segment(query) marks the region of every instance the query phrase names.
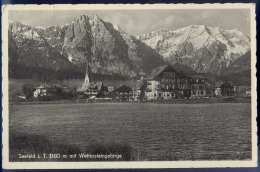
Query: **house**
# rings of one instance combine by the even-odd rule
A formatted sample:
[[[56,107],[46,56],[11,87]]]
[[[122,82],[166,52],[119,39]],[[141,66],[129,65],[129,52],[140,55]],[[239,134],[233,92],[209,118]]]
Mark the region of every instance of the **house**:
[[[234,93],[236,96],[245,97],[250,97],[251,95],[251,86],[249,85],[235,85],[233,86],[234,88]]]
[[[212,87],[212,83],[205,77],[201,74],[196,74],[189,76],[192,77],[191,84],[191,98],[197,98],[210,97],[214,95],[214,87]]]
[[[190,68],[184,65],[180,64],[176,64],[172,66],[168,65],[161,66],[153,70],[150,76],[146,78],[147,86],[145,91],[146,99],[149,100],[157,100],[159,99],[166,100],[182,98],[199,98],[213,96],[214,92],[214,87],[213,89],[212,84],[207,77],[202,74],[197,74]]]
[[[56,88],[56,93],[57,97],[59,97],[61,99],[70,99],[76,96],[76,89],[71,88],[65,85],[58,84],[55,84],[51,86],[55,88]]]
[[[221,95],[221,88],[220,87],[216,87],[214,91],[214,95],[217,97],[220,97]]]
[[[35,99],[42,100],[52,100],[57,99],[59,98],[57,94],[58,91],[56,87],[54,86],[53,86],[46,84],[42,84],[35,88],[35,90],[33,92],[33,96]]]
[[[216,83],[215,81],[214,90],[214,96],[216,97],[220,97],[221,95],[221,85],[224,83],[221,81],[217,81]]]
[[[76,91],[64,85],[54,84],[42,84],[40,85],[34,89],[33,93],[33,97],[36,99],[43,100],[49,100],[66,99],[70,99],[74,97]]]
[[[121,86],[110,93],[110,95],[114,100],[125,101],[132,101],[133,99],[133,92],[132,88],[129,87],[125,85],[123,85]]]
[[[132,90],[133,90],[133,100],[136,101],[142,101],[143,99],[143,90],[144,92],[143,88],[145,83],[143,79],[140,79],[139,81],[138,79],[135,85]]]
[[[251,97],[251,90],[247,90],[245,93],[246,98],[247,97]]]
[[[110,92],[114,91],[114,86],[107,86],[108,92]]]
[[[35,88],[35,90],[33,92],[33,97],[35,98],[39,98],[37,97],[47,95],[47,87],[46,86],[42,84],[42,85],[39,86]]]
[[[191,78],[175,70],[172,66],[168,65],[164,65],[154,69],[150,76],[146,79],[147,81],[146,96],[147,100],[151,100],[160,99],[167,100],[175,98],[181,98],[190,97],[191,85],[190,86],[191,80]]]
[[[200,78],[197,78],[193,80],[191,88],[191,97],[195,98],[200,97],[206,97],[206,91],[205,84],[205,80]]]
[[[139,101],[140,99],[141,93],[141,89],[139,88],[133,88],[133,100],[135,101]]]
[[[158,99],[160,90],[159,89],[159,81],[153,80],[148,80],[146,83],[146,87],[145,94],[146,100],[150,101],[151,100],[156,100]]]
[[[225,82],[220,86],[221,90],[221,95],[224,96],[234,96],[234,88],[232,84],[228,82]]]
[[[108,97],[109,91],[108,92],[108,87],[104,85],[103,86],[103,82],[99,90],[98,89],[98,93],[96,97],[101,98],[103,98]]]

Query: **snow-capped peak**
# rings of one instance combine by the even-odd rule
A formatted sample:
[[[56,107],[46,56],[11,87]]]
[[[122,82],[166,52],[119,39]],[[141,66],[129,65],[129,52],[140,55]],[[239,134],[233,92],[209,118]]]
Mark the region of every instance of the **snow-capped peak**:
[[[203,56],[208,55],[203,59],[208,59],[210,62],[210,59],[218,58],[220,64],[220,59],[228,66],[231,62],[235,60],[242,55],[250,51],[250,40],[247,36],[237,29],[227,30],[219,27],[215,27],[203,25],[190,25],[185,27],[174,30],[161,30],[152,32],[138,36],[138,38],[149,46],[153,48],[159,52],[168,62],[172,62],[176,61],[176,58],[187,59],[187,58],[191,59],[198,60]]]

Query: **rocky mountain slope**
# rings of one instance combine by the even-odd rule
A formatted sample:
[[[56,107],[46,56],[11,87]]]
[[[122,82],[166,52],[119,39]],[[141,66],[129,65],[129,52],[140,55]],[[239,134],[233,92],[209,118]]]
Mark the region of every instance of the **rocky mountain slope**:
[[[58,39],[55,37],[50,38],[46,36],[47,33],[50,28],[43,29],[41,28],[36,28],[16,22],[10,23],[9,32],[9,73],[11,77],[16,78],[30,78],[34,77],[40,79],[52,79],[52,77],[56,79],[60,79],[70,77],[74,75],[83,77],[84,75],[81,70],[76,67],[76,65],[72,64],[67,58],[60,53],[59,49],[50,42],[54,39]]]
[[[250,60],[251,56],[250,52],[247,52],[247,53],[236,59],[222,74],[220,79],[225,80],[231,81],[235,84],[240,85],[250,85],[251,83],[251,62]]]
[[[9,26],[9,52],[11,52],[9,58],[12,66],[16,66],[16,72],[12,72],[14,77],[17,77],[19,70],[24,70],[30,68],[31,72],[24,74],[36,73],[42,70],[45,71],[52,71],[64,74],[63,72],[70,73],[66,75],[76,75],[75,77],[83,74],[86,70],[86,66],[89,66],[91,73],[99,75],[104,75],[128,77],[132,78],[137,76],[141,73],[149,73],[153,68],[163,64],[164,63],[162,57],[154,50],[145,44],[110,23],[104,21],[95,15],[86,16],[85,14],[76,18],[70,23],[63,26],[54,26],[45,28],[39,27],[33,27],[16,22],[11,22]],[[14,70],[14,67],[9,68]]]
[[[216,27],[212,27],[201,25],[192,25],[186,27],[175,30],[164,30],[156,31],[146,34],[141,35],[137,38],[145,43],[154,49],[163,56],[165,61],[174,64],[177,62],[187,65],[197,72],[202,73],[211,73],[221,75],[233,64],[243,56],[250,51],[250,39],[245,35],[241,32],[237,30],[226,30]],[[243,63],[236,65],[241,65],[241,67],[249,69],[251,67]],[[244,60],[250,60],[250,55],[249,58]]]
[[[11,77],[18,78],[47,78],[51,76],[58,79],[71,78],[83,78],[85,74],[87,65],[93,75],[113,78],[117,77],[122,78],[133,78],[144,73],[149,74],[155,67],[160,66],[166,63],[175,64],[177,63],[189,67],[194,71],[211,75],[217,75],[221,78],[231,80],[235,78],[240,79],[235,76],[241,76],[246,83],[250,83],[250,39],[238,30],[226,30],[219,28],[200,25],[195,25],[189,26],[175,30],[163,30],[152,32],[148,34],[141,35],[136,38],[125,32],[119,27],[104,21],[95,15],[81,15],[66,25],[60,26],[53,26],[45,28],[41,27],[34,27],[17,22],[10,22],[9,27],[9,72]]]

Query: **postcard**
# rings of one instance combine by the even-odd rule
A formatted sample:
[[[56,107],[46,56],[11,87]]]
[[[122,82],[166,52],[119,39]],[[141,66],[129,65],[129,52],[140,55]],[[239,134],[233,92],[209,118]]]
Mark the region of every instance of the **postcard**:
[[[225,3],[227,4],[130,4],[24,5],[4,5],[2,19],[2,80],[3,156],[3,168],[8,169],[66,169],[165,168],[242,167],[257,167],[257,136],[256,117],[257,113],[256,72],[256,37],[255,4]]]

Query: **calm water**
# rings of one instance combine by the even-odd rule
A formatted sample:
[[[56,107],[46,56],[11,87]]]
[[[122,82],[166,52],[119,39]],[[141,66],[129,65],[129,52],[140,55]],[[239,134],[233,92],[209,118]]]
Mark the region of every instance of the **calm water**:
[[[43,105],[17,105],[10,108],[10,129],[24,133],[42,135],[57,143],[64,143],[77,145],[78,147],[83,148],[90,144],[97,143],[107,144],[114,143],[128,144],[138,153],[138,160],[164,160],[223,159],[251,159],[251,117],[250,104],[228,103],[224,104],[131,104],[75,104],[71,105],[67,104]]]

